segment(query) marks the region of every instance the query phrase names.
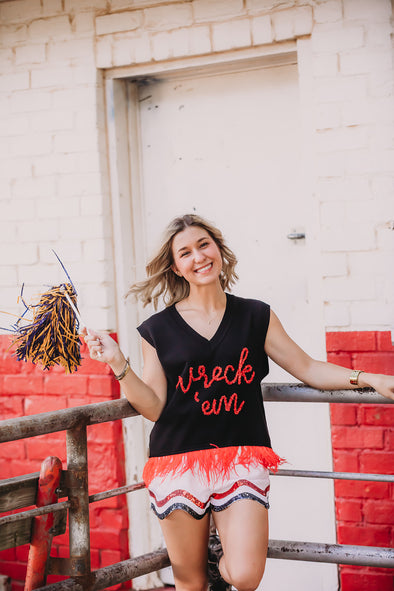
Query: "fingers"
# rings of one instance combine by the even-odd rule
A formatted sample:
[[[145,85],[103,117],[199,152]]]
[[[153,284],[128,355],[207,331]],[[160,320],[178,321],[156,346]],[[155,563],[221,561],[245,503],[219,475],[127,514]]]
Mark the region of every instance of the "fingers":
[[[102,343],[100,339],[92,339],[87,343],[88,345],[89,351],[92,358],[99,358],[102,356],[103,350]]]
[[[90,329],[85,328],[81,333],[89,349],[89,352],[92,359],[101,359],[103,352],[103,343],[99,335],[95,332]]]

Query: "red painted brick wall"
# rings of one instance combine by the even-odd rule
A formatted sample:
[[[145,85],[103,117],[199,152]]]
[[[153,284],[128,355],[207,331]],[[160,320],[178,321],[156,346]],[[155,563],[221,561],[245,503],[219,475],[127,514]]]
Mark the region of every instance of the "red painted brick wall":
[[[332,441],[334,464],[334,469],[338,471],[361,472],[394,474],[394,405],[331,404]],[[338,543],[390,547],[394,545],[394,485],[390,483],[366,482],[336,481],[335,486],[337,530]],[[329,361],[346,367],[387,374],[394,374],[394,349],[391,343],[389,332],[379,332],[335,332],[327,334],[326,342]],[[394,582],[394,574],[392,569],[341,566],[340,571],[341,591],[392,591]]]
[[[120,397],[119,386],[106,365],[90,359],[84,346],[82,350],[82,365],[75,374],[65,375],[64,370],[57,367],[46,373],[32,364],[17,361],[7,350],[10,341],[8,336],[0,336],[0,419],[6,419],[115,399]],[[128,558],[128,516],[125,495],[92,504],[90,510],[92,569],[96,569]],[[88,427],[89,493],[93,493],[125,485],[125,468],[123,438],[121,422],[116,421]],[[65,431],[3,444],[0,445],[0,478],[8,478],[39,471],[41,462],[49,455],[57,455],[62,461],[66,470],[66,458]],[[0,552],[0,573],[11,577],[13,591],[22,591],[25,577],[28,552],[28,545]],[[51,554],[55,556],[68,557],[68,531],[65,535],[54,538]],[[111,587],[111,589],[130,589],[130,583]],[[48,576],[48,583],[58,581],[62,577]]]

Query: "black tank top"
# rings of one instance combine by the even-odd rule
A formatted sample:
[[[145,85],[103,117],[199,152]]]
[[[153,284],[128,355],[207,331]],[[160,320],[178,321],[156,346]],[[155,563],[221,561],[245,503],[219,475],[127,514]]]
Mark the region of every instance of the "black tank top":
[[[258,300],[246,299],[226,293],[227,300],[225,313],[216,333],[210,340],[203,337],[186,322],[173,305],[153,315],[139,326],[138,330],[142,337],[155,348],[167,379],[167,400],[161,415],[153,427],[150,438],[150,457],[166,456],[199,450],[237,446],[261,446],[272,448],[267,427],[260,382],[268,373],[268,359],[264,349],[270,314],[269,305]]]

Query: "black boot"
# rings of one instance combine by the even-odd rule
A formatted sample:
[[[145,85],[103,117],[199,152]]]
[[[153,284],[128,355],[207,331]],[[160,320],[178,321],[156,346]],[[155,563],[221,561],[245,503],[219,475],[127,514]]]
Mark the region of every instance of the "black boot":
[[[224,581],[220,573],[218,565],[223,553],[221,543],[219,537],[216,535],[211,535],[209,539],[208,552],[208,571],[209,591],[231,591],[232,585]]]

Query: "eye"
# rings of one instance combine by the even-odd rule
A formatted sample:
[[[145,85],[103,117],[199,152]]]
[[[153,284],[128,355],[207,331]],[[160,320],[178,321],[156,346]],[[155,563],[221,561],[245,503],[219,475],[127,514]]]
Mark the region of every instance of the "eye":
[[[201,243],[200,246],[201,247],[203,248],[209,245],[209,242],[207,241],[205,241]]]
[[[180,254],[180,258],[182,258],[188,255],[189,253],[189,251],[184,251]]]

